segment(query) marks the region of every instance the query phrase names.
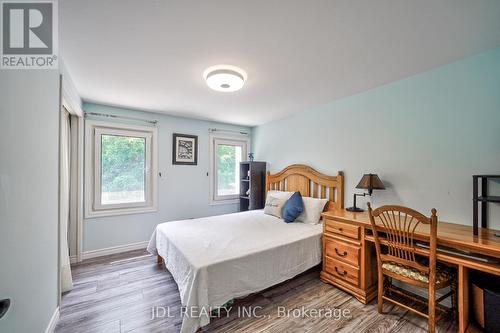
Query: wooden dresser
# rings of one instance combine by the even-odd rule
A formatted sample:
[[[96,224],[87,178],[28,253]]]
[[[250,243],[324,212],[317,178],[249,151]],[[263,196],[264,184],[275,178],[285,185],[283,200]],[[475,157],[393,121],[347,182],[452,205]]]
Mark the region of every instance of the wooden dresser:
[[[373,243],[369,242],[365,244],[365,229],[357,225],[346,223],[329,212],[323,214],[324,221],[323,226],[323,266],[320,278],[325,282],[330,283],[348,292],[357,298],[361,302],[366,304],[376,297],[376,255]]]

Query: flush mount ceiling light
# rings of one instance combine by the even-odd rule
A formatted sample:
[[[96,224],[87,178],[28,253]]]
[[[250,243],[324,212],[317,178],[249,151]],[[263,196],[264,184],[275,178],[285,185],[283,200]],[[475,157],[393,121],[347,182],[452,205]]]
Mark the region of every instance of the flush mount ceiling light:
[[[247,75],[245,71],[237,67],[229,65],[216,65],[208,68],[204,71],[203,76],[206,81],[207,85],[212,89],[217,91],[226,92],[233,92],[238,90],[242,88],[247,78]]]

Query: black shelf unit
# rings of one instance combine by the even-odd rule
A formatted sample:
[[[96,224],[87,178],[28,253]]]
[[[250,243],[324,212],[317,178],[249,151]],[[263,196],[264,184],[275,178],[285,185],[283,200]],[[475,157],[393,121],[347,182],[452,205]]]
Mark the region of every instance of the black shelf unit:
[[[265,175],[266,177],[266,162],[259,162],[254,161],[250,162],[240,162],[240,211],[245,211],[257,209],[262,209],[264,205]],[[246,194],[249,189],[249,195]]]
[[[492,202],[500,203],[500,196],[488,196],[488,179],[500,179],[500,175],[473,175],[473,234],[478,236],[479,220],[479,204],[481,207],[481,228],[488,228],[487,203]],[[481,184],[481,191],[479,194],[479,181]]]

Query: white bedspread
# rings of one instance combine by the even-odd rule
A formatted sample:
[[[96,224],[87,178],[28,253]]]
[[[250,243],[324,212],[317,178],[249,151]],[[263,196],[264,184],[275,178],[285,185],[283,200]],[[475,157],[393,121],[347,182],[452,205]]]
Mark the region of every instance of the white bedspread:
[[[189,309],[194,308],[200,311],[221,306],[231,299],[259,291],[289,279],[321,262],[321,242],[322,224],[314,225],[297,222],[288,224],[275,217],[264,214],[262,210],[256,210],[245,212],[188,220],[170,222],[159,224],[152,236],[148,246],[148,251],[153,254],[160,254],[165,260],[166,266],[173,276],[179,288],[182,305]],[[195,332],[199,327],[207,325],[210,320],[209,316],[188,316],[184,315],[181,332]]]

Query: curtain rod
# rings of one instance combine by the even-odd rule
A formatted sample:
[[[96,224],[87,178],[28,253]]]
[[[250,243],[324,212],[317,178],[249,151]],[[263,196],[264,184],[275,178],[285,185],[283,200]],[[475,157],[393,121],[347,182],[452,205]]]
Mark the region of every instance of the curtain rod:
[[[151,120],[140,118],[127,116],[123,116],[110,114],[91,112],[86,111],[84,112],[85,116],[96,116],[110,118],[120,119],[124,119],[138,121],[144,122],[156,125],[158,122],[158,120]]]
[[[249,133],[241,131],[233,130],[220,129],[214,128],[209,128],[209,132],[228,132],[240,134],[245,135],[249,135]]]

